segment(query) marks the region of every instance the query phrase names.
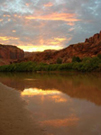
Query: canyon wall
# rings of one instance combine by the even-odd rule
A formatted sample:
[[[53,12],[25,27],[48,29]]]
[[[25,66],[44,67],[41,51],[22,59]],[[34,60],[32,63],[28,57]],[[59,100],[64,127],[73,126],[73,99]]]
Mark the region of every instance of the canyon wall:
[[[16,60],[19,60],[24,58],[24,51],[20,49],[15,46],[9,45],[1,45],[0,43],[0,65],[8,64]]]
[[[73,56],[79,56],[80,58],[89,57],[93,57],[99,55],[97,54],[101,54],[101,32],[99,33],[98,33],[91,37],[85,40],[86,41],[81,43],[75,44],[73,44],[69,46],[68,47],[58,51],[52,51],[50,50],[42,52],[32,53],[31,54],[29,57],[27,55],[26,59],[25,57],[23,61],[27,61],[31,60],[30,61],[40,62],[49,63],[47,64],[52,63],[56,63],[58,58],[61,58],[63,63],[67,63],[72,61]]]

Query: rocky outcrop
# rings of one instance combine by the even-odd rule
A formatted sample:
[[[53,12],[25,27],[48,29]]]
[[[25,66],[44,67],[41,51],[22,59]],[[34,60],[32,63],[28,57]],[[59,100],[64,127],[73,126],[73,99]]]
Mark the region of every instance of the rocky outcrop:
[[[19,60],[24,58],[24,51],[20,49],[15,46],[9,45],[1,45],[0,43],[0,65],[3,65],[8,64],[16,60]]]
[[[24,51],[20,49],[15,46],[7,45],[0,45],[0,65],[8,64],[13,62],[17,62],[28,61],[41,62],[49,64],[52,63],[57,63],[58,58],[60,58],[62,61],[62,63],[66,63],[71,62],[73,56],[79,56],[80,58],[89,57],[93,57],[99,54],[101,54],[101,32],[94,35],[94,36],[89,38],[85,40],[85,42],[80,43],[71,45],[66,48],[63,49],[58,51],[52,50],[47,50],[43,52],[34,52],[30,53],[28,52],[24,53]],[[25,58],[24,56],[25,53]]]
[[[85,42],[80,43],[71,45],[66,48],[63,49],[58,51],[54,51],[50,50],[42,52],[31,53],[28,57],[28,54],[27,57],[22,60],[23,61],[27,61],[31,60],[30,61],[40,62],[49,63],[47,64],[52,63],[56,63],[58,58],[62,59],[62,62],[65,63],[71,62],[73,56],[79,56],[80,58],[89,57],[93,57],[99,54],[101,54],[101,32],[94,35],[94,36],[89,38],[85,40]],[[21,62],[21,61],[17,61],[20,62]]]

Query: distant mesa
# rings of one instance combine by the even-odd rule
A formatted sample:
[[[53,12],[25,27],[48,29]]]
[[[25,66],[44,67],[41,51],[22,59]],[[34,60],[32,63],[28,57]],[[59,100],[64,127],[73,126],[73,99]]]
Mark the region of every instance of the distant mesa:
[[[93,36],[84,40],[86,41],[81,43],[75,44],[73,44],[69,46],[68,47],[61,50],[55,51],[57,50],[46,50],[42,52],[25,52],[22,50],[14,46],[6,45],[0,45],[0,63],[1,65],[6,64],[8,64],[12,62],[19,62],[28,61],[41,62],[49,64],[56,63],[59,57],[62,61],[62,63],[67,63],[72,61],[73,56],[77,56],[81,58],[88,57],[94,57],[99,54],[101,54],[101,30],[100,33],[98,33]]]

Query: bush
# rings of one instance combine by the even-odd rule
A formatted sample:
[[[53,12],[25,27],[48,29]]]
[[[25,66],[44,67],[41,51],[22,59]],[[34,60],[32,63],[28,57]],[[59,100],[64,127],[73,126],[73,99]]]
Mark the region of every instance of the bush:
[[[74,56],[73,55],[72,62],[81,62],[81,59],[77,56],[78,57]]]
[[[58,69],[62,71],[72,70],[70,69],[72,69],[72,65],[74,64],[71,63],[66,63],[59,65]]]
[[[92,58],[88,57],[86,57],[82,59],[82,62],[85,63],[85,62],[89,63]]]
[[[60,58],[58,58],[56,62],[57,64],[61,64],[62,63],[62,59]]]
[[[101,58],[101,54],[98,54],[97,56],[100,60]]]
[[[96,57],[91,58],[87,57],[82,60],[82,61],[81,63],[78,57],[74,57],[73,60],[73,62],[71,63],[55,64],[51,64],[49,65],[44,63],[40,63],[30,62],[32,61],[27,62],[17,63],[9,65],[0,66],[0,71],[3,72],[30,72],[35,71],[33,72],[40,71],[63,71],[74,70],[86,72],[92,71],[97,69],[101,70],[101,60],[98,56]]]

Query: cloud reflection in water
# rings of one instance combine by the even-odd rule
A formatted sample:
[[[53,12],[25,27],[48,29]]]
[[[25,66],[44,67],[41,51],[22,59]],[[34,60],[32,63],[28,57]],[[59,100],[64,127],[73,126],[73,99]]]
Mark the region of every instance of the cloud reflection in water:
[[[22,98],[24,96],[32,97],[33,96],[48,96],[49,98],[50,99],[55,101],[56,102],[67,102],[67,99],[62,97],[61,94],[63,93],[59,91],[54,89],[52,90],[46,90],[35,88],[28,88],[30,89],[25,89],[21,94]]]

